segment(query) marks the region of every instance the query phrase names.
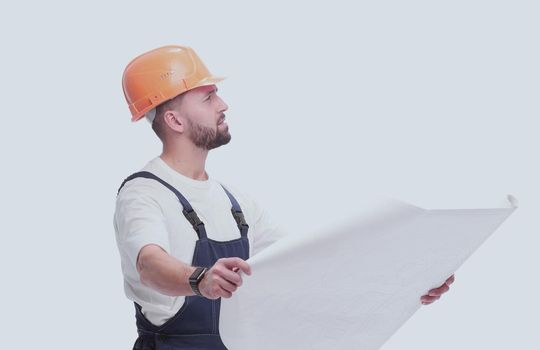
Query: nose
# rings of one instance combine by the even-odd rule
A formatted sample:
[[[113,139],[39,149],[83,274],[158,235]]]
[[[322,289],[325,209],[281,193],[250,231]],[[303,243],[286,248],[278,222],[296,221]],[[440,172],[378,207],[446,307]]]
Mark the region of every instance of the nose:
[[[223,100],[221,97],[217,96],[220,102],[221,107],[220,111],[223,112],[227,110],[228,110],[228,106]]]

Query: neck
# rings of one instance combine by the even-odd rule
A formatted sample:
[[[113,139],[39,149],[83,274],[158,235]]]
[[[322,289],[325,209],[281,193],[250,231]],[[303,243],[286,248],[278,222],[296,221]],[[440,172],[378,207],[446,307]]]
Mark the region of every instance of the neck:
[[[162,153],[159,157],[173,169],[183,175],[196,180],[208,180],[208,175],[205,169],[205,164],[208,153],[208,150],[203,149],[196,147],[192,142],[180,142],[182,141],[171,144],[164,144]]]

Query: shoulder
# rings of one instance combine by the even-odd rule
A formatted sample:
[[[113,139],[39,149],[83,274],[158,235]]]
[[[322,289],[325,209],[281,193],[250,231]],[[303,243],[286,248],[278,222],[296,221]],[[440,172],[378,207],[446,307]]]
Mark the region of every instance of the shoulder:
[[[116,196],[116,206],[117,210],[121,208],[148,206],[161,210],[164,202],[169,197],[171,197],[169,190],[159,182],[151,178],[139,177],[135,177],[128,180],[129,181],[124,180],[122,186]],[[154,172],[145,168],[140,171],[148,171],[157,176],[160,176]],[[137,173],[134,173],[125,178],[127,179]]]
[[[261,204],[261,202],[257,199],[250,193],[244,190],[239,189],[238,186],[234,185],[221,183],[235,198],[238,201],[242,211],[249,225],[254,229],[260,225],[260,223],[264,221],[264,217],[267,217],[266,212]]]
[[[230,192],[235,199],[239,202],[239,204],[244,212],[249,211],[247,212],[252,212],[261,208],[257,200],[249,193],[244,190],[240,190],[236,185],[232,185],[227,183],[219,182],[221,186],[223,186],[226,190]]]

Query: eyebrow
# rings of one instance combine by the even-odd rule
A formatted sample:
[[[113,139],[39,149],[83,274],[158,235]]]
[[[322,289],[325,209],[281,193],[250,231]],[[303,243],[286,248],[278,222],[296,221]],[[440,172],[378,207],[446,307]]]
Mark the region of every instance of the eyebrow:
[[[218,90],[217,86],[216,88],[207,92],[204,96],[206,97],[211,94],[218,91]]]

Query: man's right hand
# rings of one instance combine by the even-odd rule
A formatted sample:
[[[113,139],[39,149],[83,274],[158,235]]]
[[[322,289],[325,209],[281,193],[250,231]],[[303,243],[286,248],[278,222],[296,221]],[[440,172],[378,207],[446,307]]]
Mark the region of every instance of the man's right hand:
[[[221,297],[230,298],[237,288],[242,285],[242,278],[237,271],[242,271],[248,275],[251,275],[251,269],[247,262],[240,258],[235,257],[231,258],[224,258],[218,259],[214,265],[208,270],[199,284],[199,290],[203,296],[209,299],[217,299]]]

